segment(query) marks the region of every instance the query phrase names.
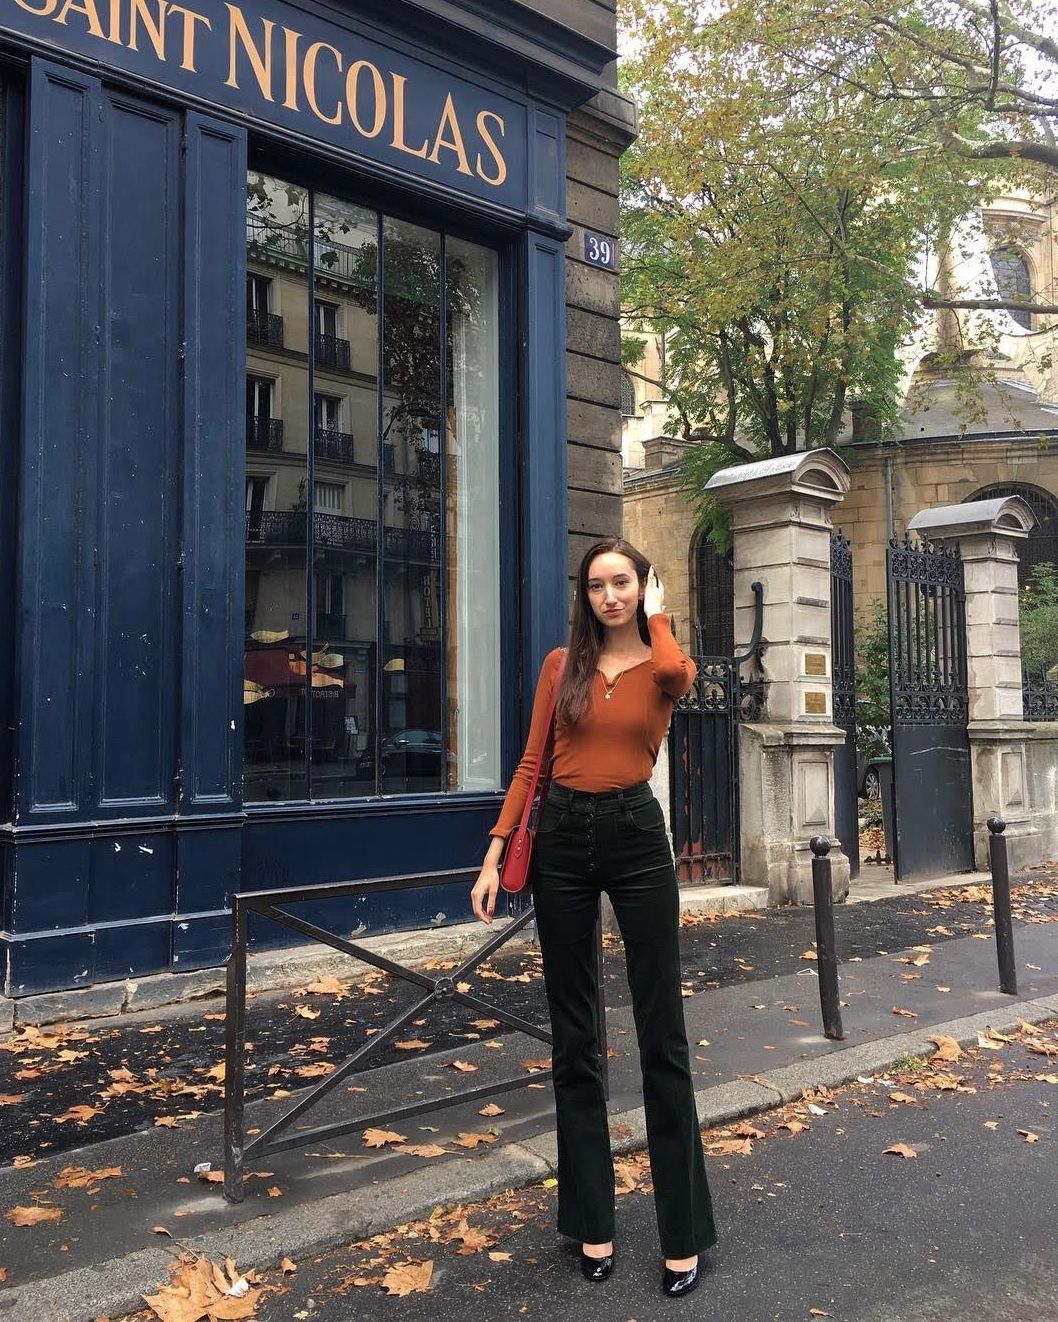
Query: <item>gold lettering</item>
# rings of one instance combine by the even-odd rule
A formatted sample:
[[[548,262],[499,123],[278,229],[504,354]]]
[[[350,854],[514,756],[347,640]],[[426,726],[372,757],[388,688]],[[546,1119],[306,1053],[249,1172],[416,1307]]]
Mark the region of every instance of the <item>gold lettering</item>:
[[[316,76],[316,62],[321,51],[325,50],[333,54],[339,74],[343,67],[343,58],[340,51],[325,42],[314,42],[306,51],[304,66],[304,82],[306,99],[312,112],[323,122],[335,125],[342,123],[342,109],[340,100],[333,115],[324,114],[317,101],[315,80]]]
[[[395,73],[391,73],[394,99],[393,114],[393,132],[392,147],[419,158],[425,158],[429,149],[428,139],[418,148],[413,148],[407,145],[405,139],[405,94],[406,78]]]
[[[193,72],[197,72],[194,61],[195,54],[196,22],[203,22],[206,26],[207,30],[211,30],[212,25],[208,17],[177,4],[171,4],[168,11],[170,15],[180,15],[183,19],[183,38],[181,68]]]
[[[139,50],[137,43],[139,24],[142,20],[147,32],[147,36],[160,60],[164,61],[164,31],[167,0],[158,0],[158,15],[157,23],[147,9],[147,0],[131,0],[130,14],[129,49]]]
[[[439,164],[439,153],[442,148],[454,151],[458,159],[457,172],[468,175],[472,174],[465,148],[452,95],[448,93],[429,160],[435,164]],[[447,127],[453,135],[447,139],[443,135]]]
[[[284,26],[285,55],[284,59],[286,80],[285,87],[284,107],[295,111],[299,109],[297,100],[298,68],[297,49],[301,34]]]
[[[482,109],[477,116],[476,127],[496,165],[496,172],[493,176],[484,171],[481,153],[476,156],[476,173],[484,182],[497,187],[503,184],[507,177],[507,164],[488,127],[488,120],[495,121],[498,127],[499,136],[503,137],[505,133],[505,122],[497,113]]]
[[[60,0],[43,0],[43,7],[38,8],[26,0],[14,0],[19,7],[32,14],[43,17],[50,17],[54,12]]]
[[[65,0],[62,10],[55,17],[56,22],[65,25],[67,20],[67,15],[71,12],[82,14],[88,19],[88,30],[91,35],[105,39],[105,35],[99,22],[94,0],[85,0],[79,4],[72,0]]]
[[[230,16],[229,33],[229,68],[225,85],[238,89],[237,72],[237,46],[242,46],[263,96],[269,101],[273,101],[272,86],[272,33],[275,25],[272,20],[262,19],[264,42],[264,54],[259,51],[251,35],[242,11],[235,4],[225,3]]]
[[[387,114],[387,97],[385,84],[381,72],[367,60],[358,60],[349,66],[346,76],[346,102],[351,120],[357,132],[362,136],[369,139],[377,136],[384,126]],[[372,80],[375,101],[374,122],[370,129],[365,128],[360,120],[357,102],[359,78],[363,70],[369,71]]]
[[[121,0],[110,0],[110,26],[107,35],[107,40],[114,44],[122,45],[120,24],[121,10]]]

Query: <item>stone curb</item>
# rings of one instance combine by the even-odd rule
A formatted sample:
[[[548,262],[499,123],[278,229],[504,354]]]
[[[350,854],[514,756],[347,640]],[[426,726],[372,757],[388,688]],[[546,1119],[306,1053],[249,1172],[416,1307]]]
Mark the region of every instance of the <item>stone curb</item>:
[[[334,1194],[309,1207],[262,1216],[220,1232],[183,1241],[216,1260],[231,1254],[242,1268],[262,1270],[277,1266],[283,1256],[304,1257],[426,1216],[438,1205],[479,1201],[505,1190],[524,1187],[555,1174],[558,1156],[554,1131],[504,1147],[418,1170],[354,1194]],[[1004,1032],[1016,1029],[1018,1018],[1032,1024],[1058,1017],[1058,995],[1000,1006],[913,1032],[834,1051],[823,1057],[760,1075],[699,1090],[696,1095],[701,1125],[712,1127],[768,1110],[800,1097],[804,1089],[841,1086],[865,1074],[884,1072],[906,1056],[932,1053],[934,1035],[945,1034],[966,1045],[989,1027]],[[91,1322],[100,1316],[117,1317],[140,1308],[143,1294],[155,1290],[173,1253],[167,1240],[157,1246],[47,1280],[47,1302],[42,1301],[41,1281],[27,1284],[22,1301],[18,1290],[0,1295],[0,1317],[15,1322]],[[613,1151],[620,1156],[645,1148],[645,1117],[642,1107],[611,1115],[611,1125],[629,1131],[614,1137]]]

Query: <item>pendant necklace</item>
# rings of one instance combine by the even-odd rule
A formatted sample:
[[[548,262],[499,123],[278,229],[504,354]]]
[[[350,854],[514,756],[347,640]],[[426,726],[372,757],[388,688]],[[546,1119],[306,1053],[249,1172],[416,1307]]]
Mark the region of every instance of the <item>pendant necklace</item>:
[[[599,672],[603,680],[605,690],[604,697],[607,701],[610,699],[614,690],[625,672],[621,670],[611,684],[603,673]]]

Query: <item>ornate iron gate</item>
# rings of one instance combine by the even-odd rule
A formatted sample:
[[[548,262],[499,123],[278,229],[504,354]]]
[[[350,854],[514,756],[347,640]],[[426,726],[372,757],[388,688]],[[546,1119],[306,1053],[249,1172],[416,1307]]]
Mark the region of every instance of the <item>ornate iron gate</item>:
[[[891,540],[887,552],[889,649],[894,787],[894,871],[897,880],[973,869],[971,770],[967,729],[968,711],[965,606],[962,564],[957,547],[915,542]]]
[[[707,881],[737,883],[739,876],[738,726],[741,721],[763,720],[764,688],[761,680],[742,678],[742,666],[756,656],[760,646],[763,611],[763,585],[753,583],[755,618],[752,641],[744,655],[735,657],[704,654],[701,624],[695,626],[696,685],[676,706],[669,733],[670,817],[677,876],[680,882],[699,883]]]
[[[835,797],[835,828],[843,849],[849,860],[851,878],[857,877],[860,871],[855,680],[855,658],[852,559],[850,541],[839,529],[831,535],[831,617],[833,721],[845,733],[845,741],[834,750]]]

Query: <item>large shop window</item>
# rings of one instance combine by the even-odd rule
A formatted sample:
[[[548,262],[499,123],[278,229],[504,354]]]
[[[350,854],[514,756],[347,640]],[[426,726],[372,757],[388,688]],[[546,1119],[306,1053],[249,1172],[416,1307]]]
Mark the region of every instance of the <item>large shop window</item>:
[[[245,795],[246,802],[318,800],[500,787],[500,719],[498,255],[490,249],[253,171],[248,177],[247,248]]]

